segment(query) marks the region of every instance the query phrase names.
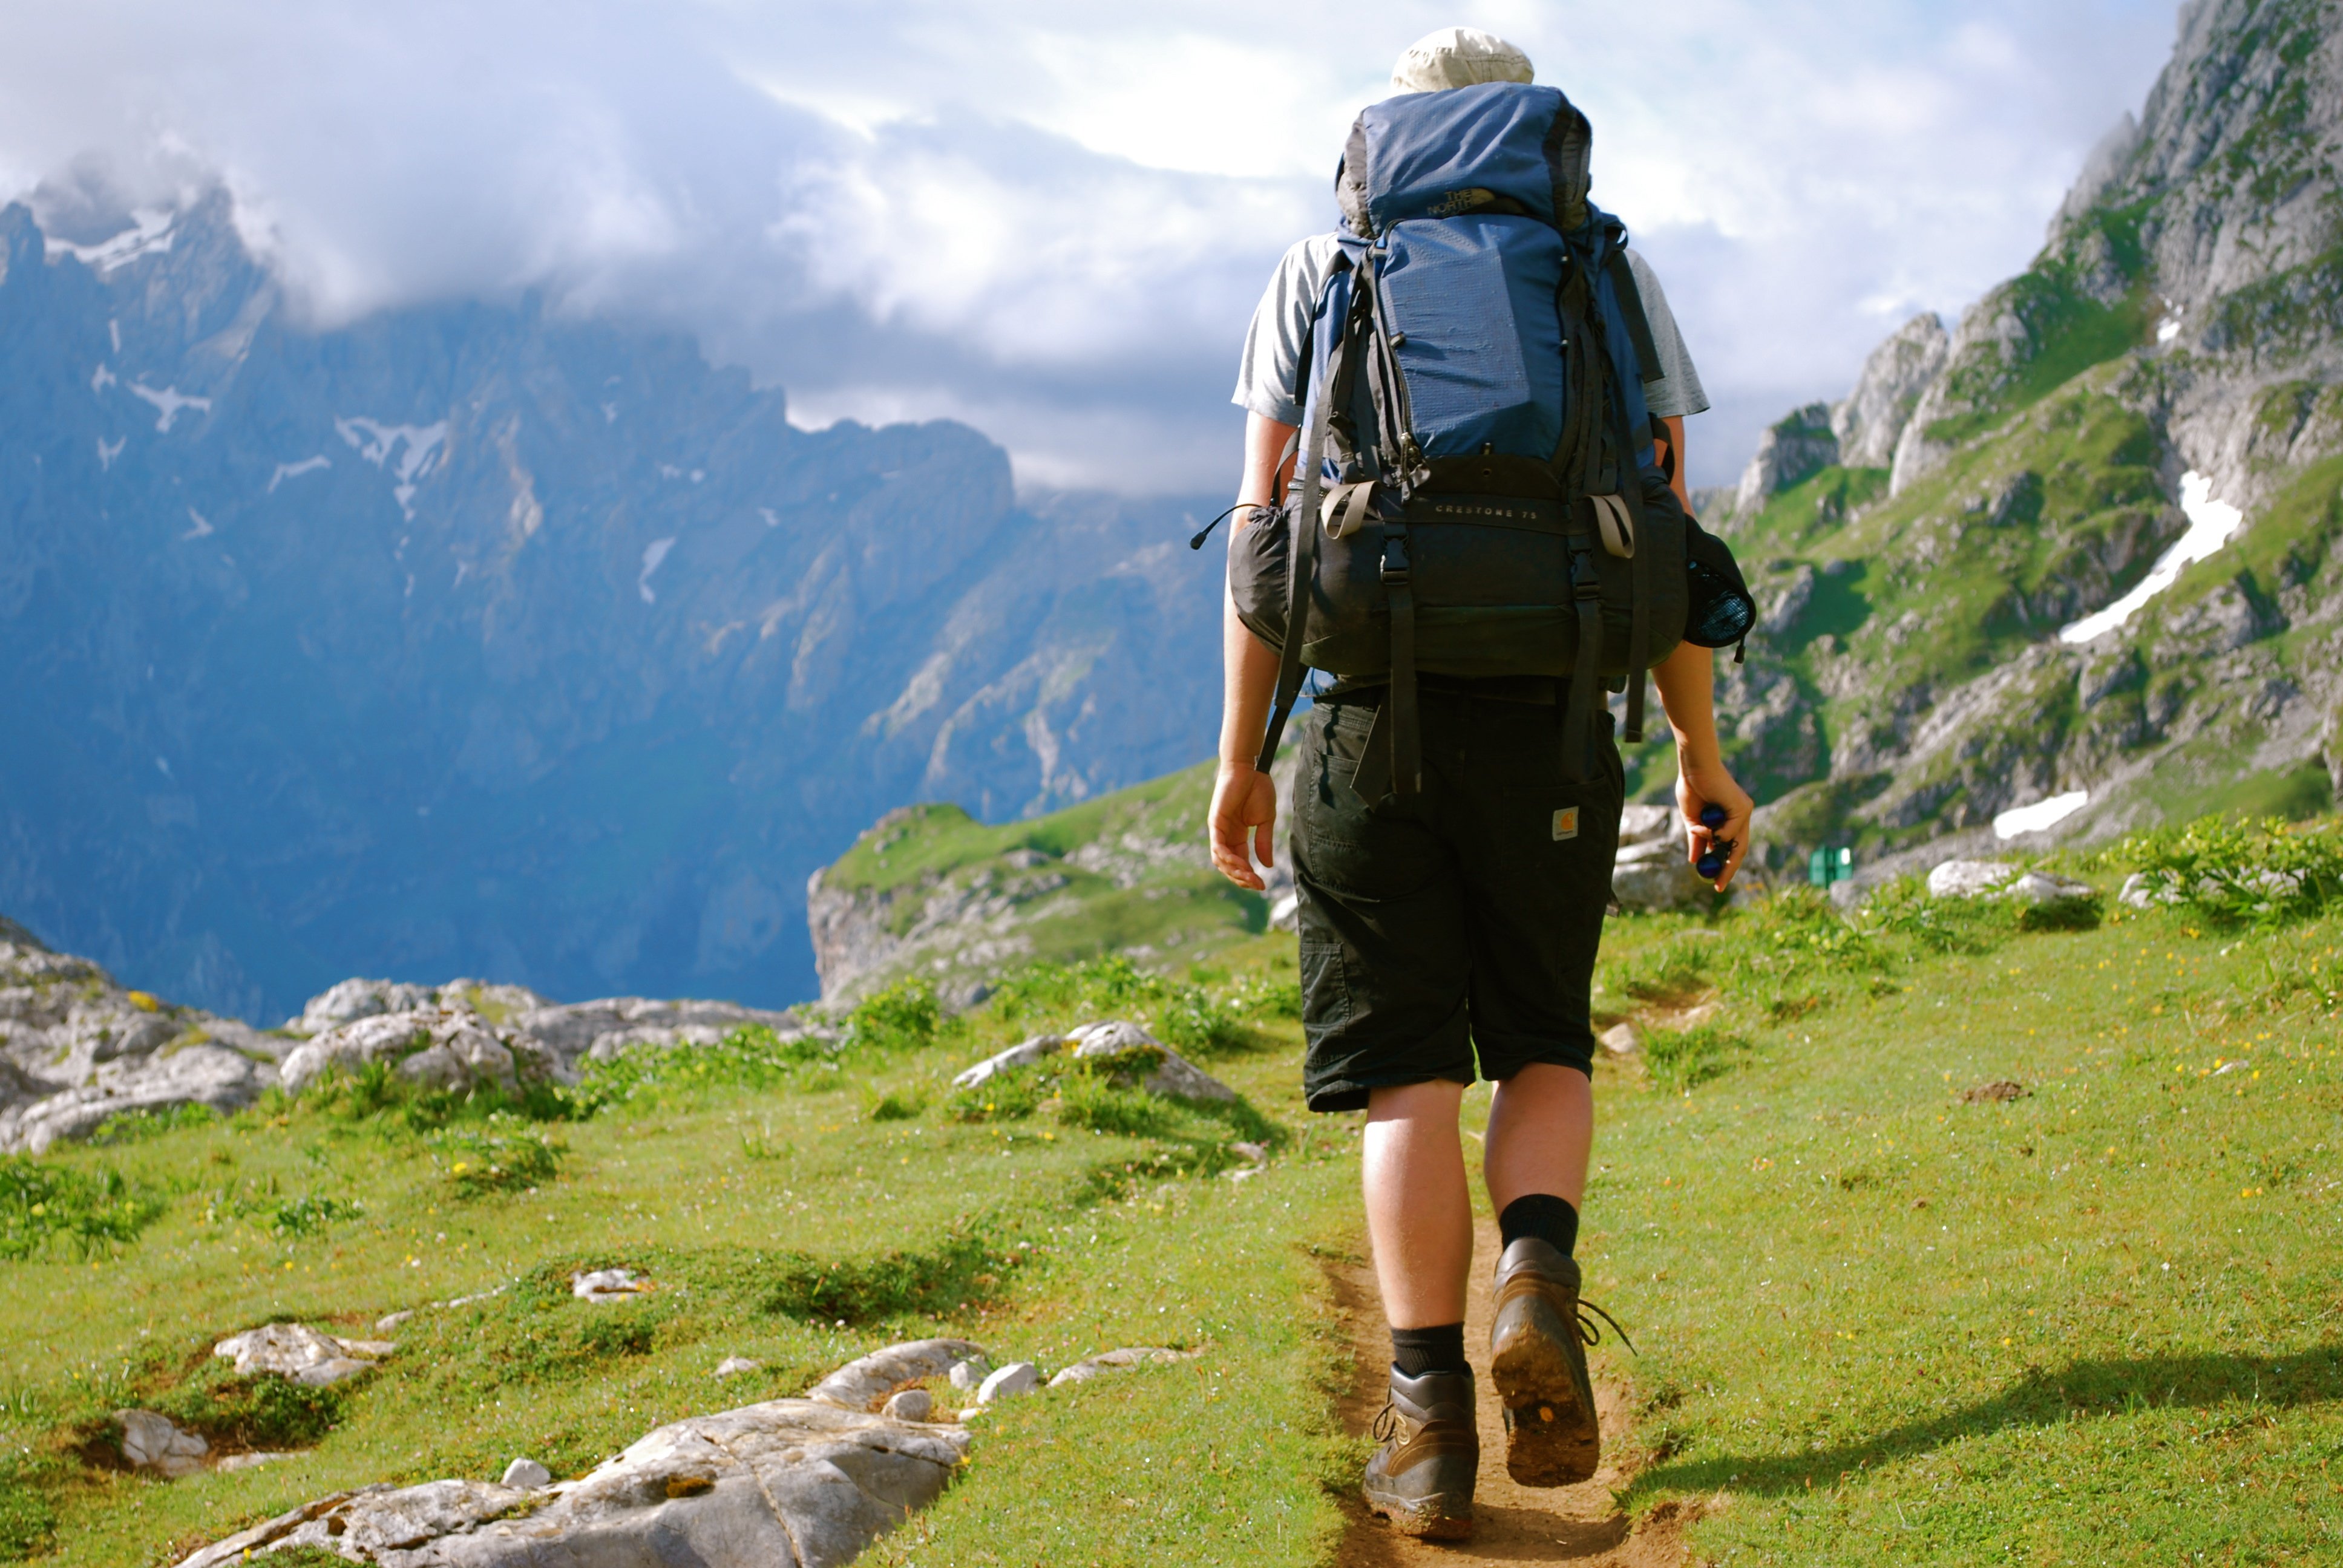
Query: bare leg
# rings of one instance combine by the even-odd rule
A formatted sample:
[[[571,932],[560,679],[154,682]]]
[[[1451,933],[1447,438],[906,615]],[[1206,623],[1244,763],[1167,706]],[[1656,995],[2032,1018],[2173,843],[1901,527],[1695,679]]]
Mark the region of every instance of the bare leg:
[[[1577,1209],[1583,1206],[1594,1129],[1594,1108],[1589,1078],[1573,1068],[1534,1062],[1496,1086],[1487,1126],[1484,1178],[1493,1209],[1501,1213],[1513,1200],[1534,1192],[1558,1195]]]
[[[1473,1250],[1473,1222],[1458,1123],[1463,1084],[1435,1081],[1372,1091],[1363,1150],[1363,1186],[1379,1283],[1391,1327],[1417,1328],[1461,1322],[1465,1315],[1466,1284]]]

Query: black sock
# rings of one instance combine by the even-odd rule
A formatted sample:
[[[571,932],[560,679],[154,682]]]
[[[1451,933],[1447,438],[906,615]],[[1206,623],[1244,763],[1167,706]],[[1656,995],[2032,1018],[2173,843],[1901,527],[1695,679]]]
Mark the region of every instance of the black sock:
[[[1565,1256],[1573,1255],[1580,1220],[1576,1210],[1566,1201],[1556,1195],[1538,1193],[1521,1196],[1508,1204],[1498,1217],[1503,1245],[1507,1246],[1524,1236],[1534,1236],[1545,1241]]]
[[[1391,1330],[1394,1369],[1412,1379],[1431,1372],[1463,1373],[1470,1371],[1463,1346],[1463,1326],[1462,1322],[1421,1328]]]

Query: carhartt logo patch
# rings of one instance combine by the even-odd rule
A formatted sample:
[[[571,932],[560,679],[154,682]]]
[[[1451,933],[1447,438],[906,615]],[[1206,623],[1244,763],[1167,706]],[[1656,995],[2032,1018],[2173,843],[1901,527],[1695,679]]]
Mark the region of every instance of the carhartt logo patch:
[[[1579,830],[1579,809],[1575,807],[1558,809],[1553,813],[1552,834],[1554,840],[1560,841],[1575,839]]]

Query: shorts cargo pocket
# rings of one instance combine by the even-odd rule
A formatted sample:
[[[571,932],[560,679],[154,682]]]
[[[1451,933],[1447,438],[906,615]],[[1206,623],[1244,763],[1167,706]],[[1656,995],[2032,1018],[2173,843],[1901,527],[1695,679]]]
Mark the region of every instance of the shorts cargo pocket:
[[[1348,1025],[1353,1016],[1352,1003],[1340,940],[1306,932],[1301,939],[1299,960],[1306,1037],[1313,1040]]]

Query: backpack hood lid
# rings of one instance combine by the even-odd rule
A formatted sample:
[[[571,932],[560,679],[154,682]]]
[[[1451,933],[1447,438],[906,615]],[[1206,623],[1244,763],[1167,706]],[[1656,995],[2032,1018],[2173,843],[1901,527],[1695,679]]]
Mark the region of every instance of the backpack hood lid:
[[[1493,82],[1470,86],[1395,96],[1363,110],[1353,127],[1337,177],[1338,198],[1353,232],[1369,238],[1409,219],[1455,216],[1497,201],[1508,201],[1568,234],[1586,222],[1592,131],[1586,117],[1556,88],[1528,84]]]

